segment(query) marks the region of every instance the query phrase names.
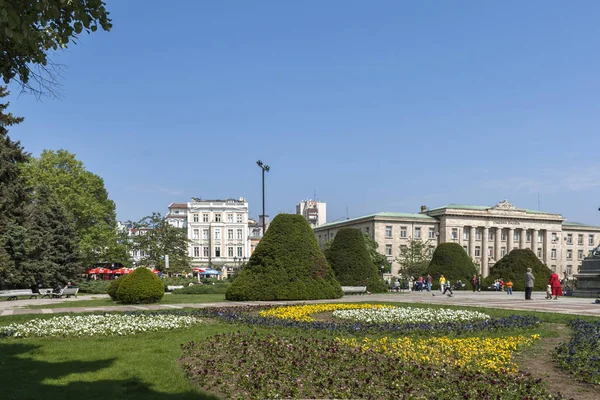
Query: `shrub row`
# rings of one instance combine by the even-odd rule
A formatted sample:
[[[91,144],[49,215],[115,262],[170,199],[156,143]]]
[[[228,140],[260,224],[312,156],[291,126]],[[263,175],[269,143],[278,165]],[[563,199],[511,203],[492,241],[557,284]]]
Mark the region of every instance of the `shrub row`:
[[[227,290],[231,284],[230,282],[221,282],[213,284],[196,284],[189,286],[187,286],[181,289],[177,289],[172,292],[175,294],[225,294]]]

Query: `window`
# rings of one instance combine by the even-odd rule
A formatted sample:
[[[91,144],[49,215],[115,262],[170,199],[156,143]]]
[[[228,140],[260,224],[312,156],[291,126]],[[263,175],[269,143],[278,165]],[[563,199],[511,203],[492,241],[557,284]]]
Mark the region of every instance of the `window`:
[[[568,234],[567,237],[567,244],[572,245],[573,243],[573,236],[572,234]]]
[[[488,239],[490,240],[494,240],[494,233],[491,231],[489,231],[488,234]]]
[[[200,248],[198,247],[194,247],[193,250],[194,257],[199,257],[200,252]]]
[[[435,228],[429,228],[429,239],[435,239]]]
[[[366,226],[365,231],[367,234],[370,232],[370,228],[368,227],[367,228]]]
[[[220,246],[216,246],[215,249],[215,257],[220,257],[221,250]]]
[[[239,246],[237,248],[237,257],[239,257],[239,258],[243,256],[243,247]]]
[[[590,246],[594,246],[594,235],[592,234],[591,233],[588,237],[588,245]]]
[[[229,239],[233,239],[234,237],[233,229],[228,229],[228,230],[227,238]]]
[[[386,226],[385,234],[385,238],[392,238],[392,226]]]
[[[531,235],[530,231],[526,231],[526,242],[529,242],[527,243],[531,242]]]
[[[567,267],[566,272],[568,276],[572,275],[572,265],[567,265]]]
[[[501,247],[501,257],[504,257],[506,254],[506,247]]]
[[[556,233],[552,233],[551,236],[551,240],[552,242],[556,242],[557,240],[557,235]]]
[[[193,229],[193,239],[199,239],[199,229]]]
[[[205,240],[209,239],[209,229],[203,229],[202,232],[202,239],[206,239]]]
[[[386,244],[385,247],[385,255],[388,256],[392,256],[392,245],[390,244]]]
[[[420,227],[416,227],[414,232],[415,234],[415,238],[421,238],[421,229]]]
[[[571,260],[572,258],[572,251],[570,248],[568,251],[567,249],[567,254],[566,256],[567,260]]]
[[[234,248],[232,247],[228,247],[228,257],[233,257],[234,255]]]
[[[238,223],[242,223],[243,221],[243,214],[238,214],[240,213],[236,214],[236,222]]]
[[[467,246],[463,246],[463,250],[466,251],[464,252],[468,254],[468,247]]]
[[[507,239],[507,235],[505,231],[503,230],[501,230],[501,241],[506,241]]]
[[[208,213],[204,213],[203,212],[202,217],[203,222],[209,222],[209,215]]]
[[[452,228],[451,235],[452,240],[457,240],[458,238],[458,229],[456,228]]]
[[[403,226],[404,227],[400,227],[400,237],[402,238],[406,238],[407,236],[407,227]]]
[[[475,257],[480,257],[481,255],[481,248],[478,246],[476,246],[475,249]]]
[[[216,240],[220,240],[221,238],[221,229],[219,228],[215,228],[214,231],[214,237]]]
[[[199,216],[198,214],[194,214],[193,217],[193,222],[199,222]]]
[[[537,239],[538,243],[542,243],[543,241],[543,234],[540,232],[538,232],[538,237]]]
[[[520,235],[518,231],[514,231],[513,234],[513,240],[514,242],[518,242],[520,238]]]
[[[467,229],[463,229],[463,240],[465,240],[465,241],[469,239],[469,234]]]
[[[237,238],[238,240],[242,240],[243,238],[243,230],[241,229],[237,229]]]
[[[488,247],[488,249],[487,256],[489,257],[493,257],[493,247]]]
[[[430,246],[428,250],[428,254],[431,258],[433,256],[434,248],[433,246]]]
[[[538,258],[542,258],[542,248],[537,248],[537,254]]]
[[[204,246],[203,249],[203,256],[208,258],[209,256],[209,248],[208,246]]]
[[[557,252],[556,249],[551,249],[551,257],[552,259],[556,259]]]
[[[227,214],[227,222],[229,223],[233,223],[233,214]]]
[[[578,259],[581,259],[579,260],[583,259],[583,250],[578,250]]]
[[[481,241],[481,230],[480,228],[476,228],[476,230],[475,239],[479,241],[480,239]]]
[[[215,213],[215,222],[221,222],[221,214],[219,213]]]
[[[584,237],[584,235],[583,234],[579,234],[578,237],[578,245],[583,245]]]

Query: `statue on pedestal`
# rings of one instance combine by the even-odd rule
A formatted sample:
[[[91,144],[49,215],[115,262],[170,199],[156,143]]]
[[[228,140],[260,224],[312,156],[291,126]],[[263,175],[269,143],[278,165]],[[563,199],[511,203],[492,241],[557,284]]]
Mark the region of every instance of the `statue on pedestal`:
[[[594,258],[600,258],[600,245],[597,246],[597,247],[592,250],[591,255]]]

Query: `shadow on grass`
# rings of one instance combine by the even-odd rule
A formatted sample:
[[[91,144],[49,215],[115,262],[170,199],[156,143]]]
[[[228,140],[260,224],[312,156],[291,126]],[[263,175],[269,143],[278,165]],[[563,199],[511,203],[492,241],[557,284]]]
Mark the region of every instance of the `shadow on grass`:
[[[93,361],[80,361],[50,362],[35,360],[30,357],[36,353],[40,346],[20,343],[0,343],[0,399],[5,400],[20,400],[33,399],[38,400],[67,398],[68,399],[84,399],[88,400],[97,399],[107,400],[116,399],[154,399],[158,400],[197,399],[215,400],[215,397],[191,391],[185,391],[177,393],[164,393],[153,390],[147,383],[136,378],[103,380],[93,381],[74,381],[70,376],[70,382],[65,385],[44,383],[48,379],[60,379],[73,374],[84,373],[92,373],[111,366],[116,359],[108,359]]]

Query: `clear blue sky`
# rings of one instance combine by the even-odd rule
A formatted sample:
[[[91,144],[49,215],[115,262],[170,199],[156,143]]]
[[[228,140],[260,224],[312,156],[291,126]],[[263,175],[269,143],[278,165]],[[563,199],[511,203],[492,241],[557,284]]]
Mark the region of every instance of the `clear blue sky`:
[[[113,31],[81,36],[80,43],[54,58],[66,66],[60,100],[45,99],[41,102],[12,88],[12,112],[27,119],[10,133],[36,156],[44,149],[64,148],[76,154],[91,171],[103,177],[111,198],[117,203],[118,218],[136,220],[154,211],[165,213],[168,203],[188,201],[192,196],[206,198],[247,197],[252,217],[261,213],[261,179],[258,158],[272,167],[266,179],[266,213],[294,212],[297,201],[314,196],[328,204],[328,221],[349,217],[384,211],[418,212],[421,204],[434,207],[450,203],[492,205],[506,198],[518,207],[538,209],[538,193],[542,210],[560,213],[570,220],[600,225],[600,96],[600,3],[596,1],[413,2],[394,1],[175,1],[110,0],[106,3],[113,19]]]

